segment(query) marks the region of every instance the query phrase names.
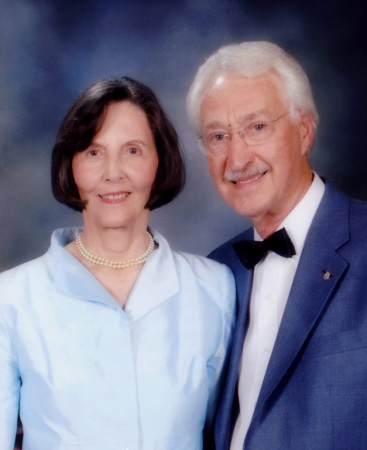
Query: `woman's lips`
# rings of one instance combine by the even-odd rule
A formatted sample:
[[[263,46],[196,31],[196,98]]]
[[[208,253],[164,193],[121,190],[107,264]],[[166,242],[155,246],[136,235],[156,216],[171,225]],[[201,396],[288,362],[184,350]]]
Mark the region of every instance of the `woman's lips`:
[[[117,203],[123,200],[129,196],[130,194],[130,192],[117,192],[115,193],[99,194],[99,197],[104,201],[110,203]]]

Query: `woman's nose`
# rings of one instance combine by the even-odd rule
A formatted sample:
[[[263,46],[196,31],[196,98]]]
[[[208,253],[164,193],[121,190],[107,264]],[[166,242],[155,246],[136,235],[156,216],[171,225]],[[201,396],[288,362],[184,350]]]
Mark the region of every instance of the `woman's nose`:
[[[105,179],[106,181],[115,182],[121,180],[124,176],[124,169],[122,161],[118,158],[113,158],[111,157],[106,160],[105,169]]]

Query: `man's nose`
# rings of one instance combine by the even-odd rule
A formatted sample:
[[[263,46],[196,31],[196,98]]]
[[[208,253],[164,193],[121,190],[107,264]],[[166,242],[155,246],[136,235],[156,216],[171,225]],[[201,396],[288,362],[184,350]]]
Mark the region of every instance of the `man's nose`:
[[[245,165],[253,159],[252,151],[250,146],[244,141],[239,132],[235,132],[231,135],[231,139],[229,142],[227,153],[227,167],[233,170],[243,167]]]

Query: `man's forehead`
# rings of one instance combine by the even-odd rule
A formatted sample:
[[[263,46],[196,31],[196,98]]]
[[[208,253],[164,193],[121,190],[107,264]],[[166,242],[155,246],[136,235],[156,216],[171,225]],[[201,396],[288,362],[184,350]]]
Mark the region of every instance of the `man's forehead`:
[[[258,77],[250,78],[242,76],[224,75],[219,75],[208,87],[203,96],[201,107],[201,111],[202,119],[204,110],[209,123],[215,121],[216,112],[220,111],[221,113],[227,110],[230,113],[235,113],[239,120],[250,120],[265,114],[272,113],[275,106],[279,103],[287,103],[280,87],[279,82],[272,73],[268,72]]]
[[[221,72],[213,76],[209,82],[208,82],[205,90],[208,92],[212,89],[219,88],[226,84],[230,84],[236,82],[253,84],[262,83],[269,83],[278,85],[280,80],[280,76],[275,70],[269,69],[268,71],[254,75],[248,76],[244,74],[239,73],[225,72]]]

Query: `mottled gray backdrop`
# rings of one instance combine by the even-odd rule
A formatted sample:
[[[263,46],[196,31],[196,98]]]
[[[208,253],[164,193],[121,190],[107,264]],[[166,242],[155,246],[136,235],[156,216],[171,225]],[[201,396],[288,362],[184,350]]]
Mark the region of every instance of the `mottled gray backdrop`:
[[[185,95],[198,65],[219,46],[233,42],[264,39],[275,41],[299,59],[308,72],[321,118],[321,126],[312,158],[314,167],[347,193],[361,199],[367,199],[366,166],[366,137],[367,19],[365,1],[340,1],[188,0],[184,1],[134,0],[0,0],[0,271],[39,255],[47,249],[51,232],[57,227],[80,224],[80,215],[57,203],[50,193],[50,154],[60,121],[80,91],[98,79],[127,75],[138,79],[152,87],[178,130],[184,147],[188,173],[186,189],[177,200],[153,213],[151,223],[163,232],[177,249],[204,254],[247,226],[248,222],[231,211],[217,195],[206,171],[204,158],[197,152],[195,140],[185,118]]]

